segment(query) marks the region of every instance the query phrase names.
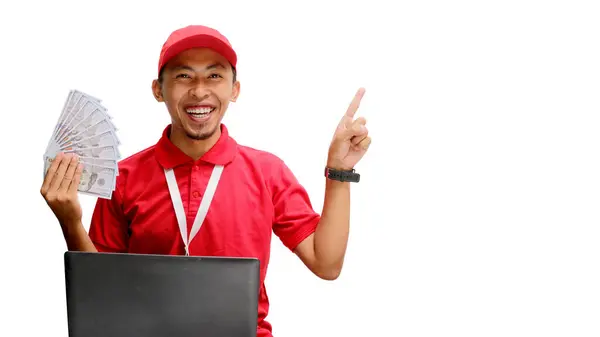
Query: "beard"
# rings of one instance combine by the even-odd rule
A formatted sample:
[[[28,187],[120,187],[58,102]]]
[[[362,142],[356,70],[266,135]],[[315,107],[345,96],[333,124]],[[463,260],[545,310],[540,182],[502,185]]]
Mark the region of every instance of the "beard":
[[[203,126],[200,130],[195,131],[185,130],[185,133],[187,137],[193,140],[199,141],[208,139],[212,137],[216,132],[219,127],[218,123],[216,126],[211,129],[207,129],[207,128]]]

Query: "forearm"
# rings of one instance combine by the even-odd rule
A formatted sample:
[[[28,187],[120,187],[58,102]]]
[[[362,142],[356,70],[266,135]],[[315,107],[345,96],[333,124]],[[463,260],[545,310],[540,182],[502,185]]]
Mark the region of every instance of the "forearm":
[[[342,182],[326,178],[326,185],[323,209],[321,215],[321,219],[314,233],[297,246],[296,252],[313,273],[322,278],[331,280],[337,278],[341,271],[346,251],[349,233],[350,211],[350,182]],[[366,152],[371,142],[366,126],[366,120],[362,116],[354,121],[354,116],[364,93],[364,88],[360,88],[353,99],[344,116],[338,124],[329,148],[327,160],[327,168],[332,170],[345,171],[352,170]]]
[[[62,231],[67,245],[67,249],[70,251],[97,252],[97,250],[90,238],[83,225],[80,220],[77,223],[61,224]]]
[[[342,267],[347,245],[349,233],[350,205],[350,182],[341,182],[328,179],[327,178],[323,208],[320,221],[315,232],[314,243],[315,258],[322,272],[328,274],[333,274],[335,278],[340,272]]]

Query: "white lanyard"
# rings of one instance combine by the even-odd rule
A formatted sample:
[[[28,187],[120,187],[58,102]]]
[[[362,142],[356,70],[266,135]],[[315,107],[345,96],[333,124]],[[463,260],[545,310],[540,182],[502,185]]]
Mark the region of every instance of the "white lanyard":
[[[177,182],[174,173],[172,169],[165,169],[165,174],[174,209],[179,226],[181,235],[185,246],[186,256],[189,256],[189,245],[192,240],[199,230],[206,216],[211,202],[216,190],[218,182],[224,167],[221,165],[215,165],[212,172],[204,195],[202,199],[188,240],[187,231],[187,222],[183,205]]]

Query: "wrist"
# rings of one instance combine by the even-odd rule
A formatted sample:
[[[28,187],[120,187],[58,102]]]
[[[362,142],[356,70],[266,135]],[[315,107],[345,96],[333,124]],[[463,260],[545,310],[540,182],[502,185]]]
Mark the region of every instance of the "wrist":
[[[326,168],[338,171],[349,171],[353,170],[353,167],[349,167],[342,164],[331,161],[328,161],[326,165]]]
[[[60,222],[61,227],[65,235],[69,235],[70,236],[75,235],[83,228],[83,224],[81,220],[82,219],[68,219],[70,220],[65,220]]]
[[[351,183],[347,181],[340,181],[326,178],[326,191],[330,191],[335,190],[335,191],[342,190],[349,190],[351,186]]]

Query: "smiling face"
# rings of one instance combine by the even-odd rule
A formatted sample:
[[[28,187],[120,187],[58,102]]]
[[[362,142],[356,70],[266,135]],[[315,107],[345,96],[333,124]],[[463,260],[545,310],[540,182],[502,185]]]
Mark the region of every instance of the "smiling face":
[[[153,92],[156,99],[160,102],[165,102],[172,121],[172,127],[171,132],[177,136],[184,135],[191,140],[205,140],[219,136],[220,124],[230,102],[235,102],[239,93],[240,84],[235,78],[235,74],[232,67],[225,58],[213,50],[205,48],[195,48],[183,52],[179,54],[164,66],[161,78],[153,81]]]

